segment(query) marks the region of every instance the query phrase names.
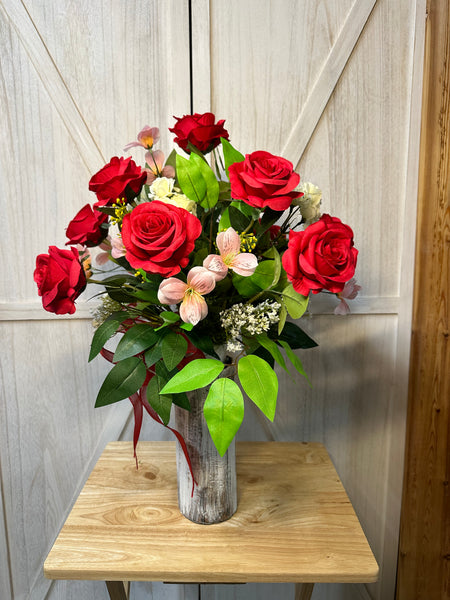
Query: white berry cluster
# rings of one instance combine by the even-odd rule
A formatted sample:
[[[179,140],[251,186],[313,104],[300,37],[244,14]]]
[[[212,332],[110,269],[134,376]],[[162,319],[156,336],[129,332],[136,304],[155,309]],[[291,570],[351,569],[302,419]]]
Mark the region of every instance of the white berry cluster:
[[[93,327],[96,329],[113,313],[121,310],[121,305],[117,302],[112,299],[105,293],[101,298],[101,302],[92,312],[93,321],[92,322]]]
[[[266,300],[255,306],[248,304],[238,303],[220,313],[221,326],[226,330],[227,338],[226,350],[232,352],[240,352],[244,347],[240,337],[244,334],[252,336],[267,332],[271,325],[276,324],[279,320],[279,312],[281,305],[275,301]]]

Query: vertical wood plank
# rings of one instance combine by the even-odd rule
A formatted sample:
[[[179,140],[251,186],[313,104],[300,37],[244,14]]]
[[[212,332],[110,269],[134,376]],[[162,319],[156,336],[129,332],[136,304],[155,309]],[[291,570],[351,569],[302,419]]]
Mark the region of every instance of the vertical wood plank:
[[[406,464],[402,508],[397,593],[397,600],[440,600],[450,597],[450,514],[449,510],[450,492],[450,361],[449,336],[450,294],[449,290],[450,254],[450,187],[449,183],[450,145],[450,6],[447,0],[428,0],[425,45],[424,82],[419,180],[416,264],[407,425]]]

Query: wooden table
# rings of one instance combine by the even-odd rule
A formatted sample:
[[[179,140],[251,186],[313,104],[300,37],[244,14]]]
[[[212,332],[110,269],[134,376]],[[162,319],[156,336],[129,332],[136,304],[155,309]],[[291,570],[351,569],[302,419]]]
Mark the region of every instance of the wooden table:
[[[238,510],[230,520],[216,525],[197,525],[184,518],[178,511],[176,483],[175,442],[140,442],[138,447],[139,469],[135,466],[131,442],[109,443],[85,485],[44,564],[45,577],[53,579],[106,580],[111,599],[124,600],[128,597],[128,582],[132,580],[199,583],[296,582],[296,599],[309,600],[315,582],[372,582],[377,580],[378,566],[341,482],[323,445],[316,443],[244,442],[237,444]]]

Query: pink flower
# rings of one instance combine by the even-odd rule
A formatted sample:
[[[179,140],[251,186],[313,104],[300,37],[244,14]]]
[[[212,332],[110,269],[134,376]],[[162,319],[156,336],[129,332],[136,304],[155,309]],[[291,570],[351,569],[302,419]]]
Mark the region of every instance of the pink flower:
[[[220,255],[208,255],[203,262],[203,266],[214,274],[216,281],[224,280],[229,268],[241,276],[251,276],[254,272],[258,264],[257,257],[251,253],[240,253],[241,239],[237,232],[231,227],[217,235],[216,242]]]
[[[155,127],[150,127],[147,125],[138,133],[137,138],[138,141],[132,142],[128,144],[124,147],[124,151],[128,151],[130,148],[139,146],[147,149],[151,149],[155,143],[159,140],[160,136],[159,128]]]
[[[346,283],[343,289],[337,296],[340,300],[339,305],[334,309],[334,314],[339,315],[345,315],[350,313],[350,308],[348,304],[343,298],[353,300],[361,289],[361,286],[356,284],[356,280],[353,278]]]
[[[208,312],[208,307],[203,296],[213,290],[215,286],[215,279],[213,274],[203,267],[198,266],[192,268],[187,275],[187,283],[173,277],[163,280],[159,287],[158,294],[158,298],[161,303],[171,305],[181,303],[179,311],[181,319],[185,322],[194,325],[207,316]]]
[[[164,167],[164,162],[165,158],[164,154],[160,149],[155,151],[148,151],[145,155],[145,160],[149,167],[146,169],[147,175],[147,185],[149,185],[158,177],[175,178],[175,170],[172,166],[168,165]]]

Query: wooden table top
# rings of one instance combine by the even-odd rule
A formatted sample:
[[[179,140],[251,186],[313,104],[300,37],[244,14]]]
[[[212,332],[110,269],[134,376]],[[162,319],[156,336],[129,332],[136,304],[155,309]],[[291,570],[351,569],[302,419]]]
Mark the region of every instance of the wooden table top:
[[[177,504],[175,442],[140,442],[138,446],[139,470],[135,465],[131,442],[115,442],[108,444],[82,491],[45,562],[44,573],[49,579],[61,579],[188,582],[372,582],[377,579],[378,567],[345,490],[323,445],[316,443],[242,442],[237,444],[238,510],[230,520],[216,525],[200,525],[192,523],[180,514]]]

